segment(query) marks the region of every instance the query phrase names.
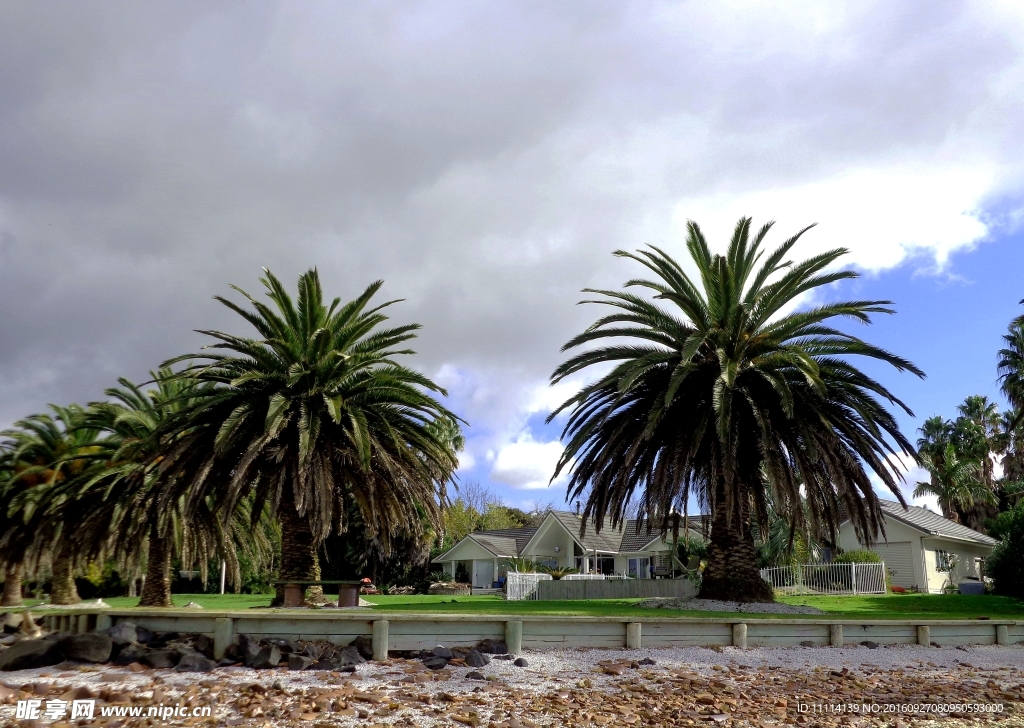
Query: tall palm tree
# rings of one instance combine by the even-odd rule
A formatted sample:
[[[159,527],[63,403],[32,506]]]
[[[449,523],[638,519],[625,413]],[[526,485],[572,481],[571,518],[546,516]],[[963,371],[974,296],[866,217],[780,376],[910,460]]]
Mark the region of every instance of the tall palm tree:
[[[1017,415],[1011,424],[1015,426],[1024,412],[1024,316],[1014,318],[1009,327],[1007,334],[1003,335],[1004,347],[998,351],[999,358],[997,363],[1001,390]]]
[[[164,498],[186,496],[189,509],[211,496],[219,513],[230,513],[247,493],[253,492],[257,511],[269,502],[280,520],[282,537],[281,579],[305,581],[317,577],[316,547],[331,533],[347,530],[346,506],[350,501],[358,506],[367,537],[377,539],[386,552],[395,534],[420,534],[425,521],[438,531],[448,482],[457,466],[456,438],[450,430],[458,420],[431,396],[445,392],[428,378],[396,362],[396,357],[413,353],[404,344],[414,338],[418,325],[379,328],[388,320],[382,311],[396,301],[370,306],[383,282],[372,283],[355,301],[326,303],[316,269],[299,276],[297,302],[269,270],[261,280],[271,303],[263,303],[236,288],[248,301],[250,309],[217,297],[256,329],[256,339],[214,331],[202,331],[216,341],[203,352],[179,357],[174,362],[191,361],[184,373],[212,386],[199,403],[171,422],[174,437],[160,468],[165,472],[188,470],[200,476],[178,481],[180,488],[168,491]]]
[[[20,515],[17,511],[11,512],[10,503],[22,483],[14,481],[14,477],[12,442],[3,440],[0,444],[0,534],[8,534],[20,525]],[[0,607],[19,607],[23,605],[22,593],[24,576],[24,565],[22,559],[7,549],[0,548],[0,566],[4,572],[4,587],[0,602]],[[0,545],[5,540],[0,537]]]
[[[989,504],[995,501],[993,494],[983,480],[983,467],[976,458],[958,456],[953,443],[947,443],[940,457],[922,454],[922,464],[931,476],[929,482],[918,482],[913,495],[917,498],[930,495],[936,496],[944,517],[960,521],[959,511],[971,509],[977,504]]]
[[[859,301],[825,304],[786,314],[805,294],[857,275],[853,271],[829,270],[847,251],[836,249],[793,264],[785,259],[807,228],[770,252],[761,248],[772,222],[751,237],[751,220],[739,220],[725,255],[713,255],[697,224],[688,222],[687,247],[697,280],[660,248],[616,255],[638,262],[654,274],[654,279],[633,279],[625,285],[652,293],[654,300],[628,291],[598,290],[595,302],[614,309],[564,346],[563,351],[588,346],[554,370],[552,384],[596,366],[609,369],[558,408],[549,418],[570,411],[562,437],[568,441],[555,473],[570,469],[569,498],[585,500],[585,516],[621,524],[632,504],[666,531],[679,511],[686,513],[691,494],[712,514],[708,561],[701,592],[703,597],[754,601],[774,598],[758,573],[751,519],[767,531],[768,499],[800,529],[805,522],[801,490],[805,493],[810,533],[833,540],[840,521],[848,514],[860,538],[870,541],[882,532],[881,509],[867,472],[872,471],[902,502],[893,455],[914,453],[884,402],[910,410],[885,388],[848,361],[857,355],[924,376],[914,364],[833,327],[832,321],[847,317],[867,324],[872,313],[892,313],[887,301]]]

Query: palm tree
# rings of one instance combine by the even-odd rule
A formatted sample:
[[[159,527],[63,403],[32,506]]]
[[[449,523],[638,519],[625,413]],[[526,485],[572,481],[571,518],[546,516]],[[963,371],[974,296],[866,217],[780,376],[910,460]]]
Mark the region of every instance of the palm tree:
[[[1015,319],[1011,322],[1007,334],[1003,335],[1004,347],[998,351],[998,368],[1001,390],[1015,412],[1016,416],[1012,424],[1014,428],[1024,412],[1024,315]]]
[[[836,282],[857,277],[853,271],[829,270],[847,251],[838,248],[795,264],[785,258],[807,228],[768,253],[761,246],[773,223],[763,226],[751,240],[751,220],[740,219],[725,255],[713,255],[696,223],[688,223],[687,247],[697,280],[660,248],[616,255],[641,263],[656,279],[634,279],[625,286],[653,292],[654,301],[628,291],[589,290],[601,297],[587,302],[611,306],[614,310],[567,343],[562,351],[590,346],[556,368],[552,384],[594,367],[611,367],[550,415],[570,411],[562,437],[568,441],[554,476],[570,468],[569,497],[585,499],[584,519],[595,517],[598,529],[607,517],[617,526],[633,507],[667,532],[677,512],[686,513],[691,494],[711,513],[709,556],[700,594],[710,598],[770,601],[773,593],[758,573],[751,518],[767,531],[768,499],[798,530],[805,525],[801,491],[805,491],[810,533],[833,540],[839,523],[848,514],[860,538],[869,541],[882,532],[881,508],[867,472],[871,471],[903,502],[893,465],[895,453],[914,454],[884,402],[909,410],[880,384],[847,360],[858,355],[924,376],[914,364],[833,327],[833,320],[847,317],[867,324],[872,313],[892,313],[887,301],[855,301],[822,305],[787,314],[806,294]]]
[[[958,456],[953,443],[947,443],[940,457],[932,455],[922,455],[922,463],[930,476],[929,482],[918,482],[913,495],[916,498],[932,495],[936,496],[944,517],[960,521],[958,510],[962,511],[969,510],[979,503],[989,504],[994,502],[994,495],[982,479],[983,469],[978,459]]]
[[[2,545],[12,556],[23,561],[27,558],[37,561],[46,555],[50,555],[52,566],[51,601],[55,604],[73,604],[79,601],[74,579],[77,555],[72,536],[75,524],[65,519],[51,517],[49,505],[63,486],[76,481],[88,470],[103,447],[98,429],[87,426],[85,409],[78,405],[63,407],[51,405],[52,414],[34,415],[17,422],[14,428],[3,433],[11,443],[11,458],[15,493],[8,503],[8,516],[17,514],[19,520],[3,537]]]
[[[20,523],[20,512],[10,513],[10,502],[15,495],[18,487],[24,483],[14,481],[11,443],[7,441],[0,443],[0,533],[5,534],[11,533]],[[24,576],[24,565],[22,560],[7,549],[0,549],[0,566],[4,571],[4,586],[3,593],[0,597],[0,607],[19,607],[23,605],[22,592]],[[0,536],[0,545],[5,540]]]
[[[206,353],[191,354],[172,360],[192,362],[184,373],[211,387],[199,404],[183,412],[169,425],[173,435],[160,471],[198,473],[197,478],[180,478],[163,499],[187,498],[187,509],[210,497],[218,513],[231,513],[246,494],[253,493],[257,510],[269,502],[280,522],[282,536],[281,579],[303,581],[318,578],[317,547],[330,533],[347,530],[346,505],[352,501],[359,509],[367,537],[377,540],[386,554],[395,535],[421,533],[426,523],[439,532],[447,484],[458,464],[452,427],[458,420],[433,398],[432,393],[445,394],[432,380],[396,362],[396,356],[414,353],[405,347],[419,325],[379,328],[388,319],[382,311],[396,301],[369,306],[382,284],[378,280],[350,303],[325,302],[317,271],[311,270],[299,277],[297,303],[269,270],[262,279],[271,304],[259,302],[237,287],[252,309],[216,298],[254,327],[258,338],[246,338],[216,331],[201,331],[215,340]]]

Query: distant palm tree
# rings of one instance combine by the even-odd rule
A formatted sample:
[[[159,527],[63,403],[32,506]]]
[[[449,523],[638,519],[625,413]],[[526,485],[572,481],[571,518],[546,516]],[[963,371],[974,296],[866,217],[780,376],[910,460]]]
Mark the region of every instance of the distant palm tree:
[[[661,249],[617,254],[648,267],[655,278],[630,280],[625,286],[652,292],[655,301],[628,291],[599,290],[596,302],[614,309],[566,344],[563,350],[587,347],[554,370],[553,384],[597,365],[603,373],[548,417],[570,411],[563,435],[567,442],[555,474],[571,469],[568,497],[586,499],[584,517],[621,523],[633,503],[665,531],[679,511],[686,512],[691,494],[711,513],[709,556],[700,594],[712,598],[771,601],[773,594],[758,572],[751,518],[767,529],[769,494],[779,513],[803,527],[802,489],[805,493],[811,534],[833,536],[847,513],[861,539],[874,539],[882,529],[881,509],[867,471],[873,471],[901,502],[892,455],[914,453],[884,401],[909,411],[890,391],[854,366],[849,357],[864,357],[924,376],[914,364],[833,327],[832,321],[843,317],[867,323],[871,313],[892,313],[887,301],[858,301],[824,304],[786,314],[809,293],[857,275],[852,271],[829,270],[847,251],[837,248],[796,264],[785,259],[806,228],[769,253],[760,247],[773,224],[764,225],[751,240],[751,220],[740,219],[725,255],[713,255],[696,223],[688,223],[687,247],[696,279]]]
[[[1001,390],[1015,412],[1014,425],[1020,420],[1024,411],[1024,316],[1014,318],[1010,325],[1007,334],[1003,335],[1004,347],[998,351],[998,370]]]
[[[190,508],[210,497],[217,513],[229,513],[251,492],[257,510],[270,503],[282,527],[281,580],[314,580],[320,572],[315,549],[331,533],[347,530],[346,505],[351,502],[359,508],[365,533],[389,553],[392,536],[423,533],[425,522],[439,532],[447,485],[458,464],[456,450],[461,438],[456,418],[431,395],[445,392],[428,378],[396,362],[396,357],[414,353],[406,347],[419,325],[379,328],[388,320],[382,311],[396,301],[370,306],[383,282],[375,282],[351,303],[325,302],[318,273],[312,269],[299,278],[297,303],[269,270],[261,280],[271,302],[260,302],[238,289],[252,307],[247,309],[221,297],[217,299],[256,328],[257,338],[246,338],[216,331],[201,331],[216,341],[206,352],[177,357],[173,362],[192,361],[184,374],[212,387],[199,404],[186,410],[169,425],[172,443],[160,468],[167,473],[186,470],[200,476],[181,480],[162,497],[172,500],[183,496]]]
[[[978,503],[989,504],[996,502],[993,493],[983,481],[983,469],[978,460],[970,457],[961,458],[952,443],[947,443],[940,457],[930,454],[922,455],[922,463],[930,476],[929,482],[918,482],[913,495],[916,498],[932,495],[938,498],[939,506],[944,517],[960,521],[957,509],[964,510],[972,508]]]

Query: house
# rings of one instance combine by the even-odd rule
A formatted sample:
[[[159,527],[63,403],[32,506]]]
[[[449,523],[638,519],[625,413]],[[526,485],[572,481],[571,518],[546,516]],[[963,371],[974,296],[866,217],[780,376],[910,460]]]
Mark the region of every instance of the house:
[[[442,565],[447,573],[454,579],[460,564],[464,566],[474,588],[487,589],[507,572],[509,559],[526,558],[554,568],[575,568],[584,573],[620,574],[642,579],[670,575],[681,566],[674,557],[675,552],[671,534],[663,535],[656,530],[648,532],[645,521],[629,520],[617,530],[607,525],[597,534],[593,519],[587,525],[584,536],[580,536],[583,518],[573,512],[550,510],[539,527],[480,531],[469,534],[446,552],[434,559],[432,563]],[[700,531],[691,520],[690,531],[700,537]]]
[[[954,586],[964,579],[980,579],[983,575],[983,562],[996,544],[996,540],[924,508],[915,506],[905,508],[897,502],[882,500],[881,504],[883,512],[885,538],[868,546],[858,540],[851,522],[847,520],[840,525],[838,546],[844,550],[867,548],[879,554],[891,575],[892,585],[932,593],[941,593],[944,587],[951,582]],[[947,569],[951,559],[956,563],[951,579]]]

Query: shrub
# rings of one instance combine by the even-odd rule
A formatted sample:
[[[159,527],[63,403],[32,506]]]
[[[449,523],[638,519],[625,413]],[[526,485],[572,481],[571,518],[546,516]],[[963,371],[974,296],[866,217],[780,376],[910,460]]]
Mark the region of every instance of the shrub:
[[[995,593],[1006,596],[1024,598],[1024,503],[1019,503],[1013,509],[1000,514],[990,532],[1000,540],[986,561],[986,573],[993,579]]]
[[[903,594],[907,593],[907,589],[901,586],[896,585],[889,588],[890,592],[899,594]]]
[[[832,559],[832,563],[883,563],[880,555],[875,552],[865,549],[854,550],[846,551]]]

